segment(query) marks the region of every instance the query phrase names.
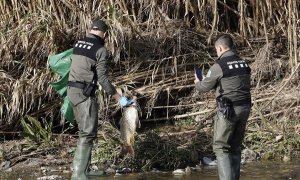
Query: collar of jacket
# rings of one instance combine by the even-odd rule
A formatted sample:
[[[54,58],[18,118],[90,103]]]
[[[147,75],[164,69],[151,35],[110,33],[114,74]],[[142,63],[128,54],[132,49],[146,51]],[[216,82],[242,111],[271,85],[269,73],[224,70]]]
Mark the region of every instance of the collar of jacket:
[[[87,37],[90,38],[97,39],[98,40],[100,44],[104,45],[105,43],[105,41],[100,37],[96,35],[89,33],[88,32]]]
[[[235,55],[236,53],[231,50],[228,50],[224,52],[217,60],[221,60],[222,58]]]

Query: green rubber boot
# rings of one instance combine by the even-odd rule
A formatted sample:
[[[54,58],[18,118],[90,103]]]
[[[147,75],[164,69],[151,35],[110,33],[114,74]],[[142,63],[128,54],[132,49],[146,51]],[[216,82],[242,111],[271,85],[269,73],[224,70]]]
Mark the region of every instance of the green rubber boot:
[[[103,171],[99,170],[100,171],[88,171],[87,174],[89,176],[104,176],[107,174]]]
[[[91,169],[89,168],[88,168],[86,173],[87,173],[88,176],[103,176],[107,174],[105,172],[100,170],[96,171],[89,170]],[[91,162],[91,155],[90,153],[89,160],[89,166]]]
[[[86,173],[88,169],[90,157],[91,155],[92,145],[77,145],[77,146],[73,162],[73,173],[71,179],[74,180],[88,180],[87,174]]]
[[[230,155],[226,154],[222,154],[222,155],[217,156],[217,161],[218,169],[219,179],[222,180],[233,180],[233,172],[232,172],[233,170],[231,166],[231,159]]]

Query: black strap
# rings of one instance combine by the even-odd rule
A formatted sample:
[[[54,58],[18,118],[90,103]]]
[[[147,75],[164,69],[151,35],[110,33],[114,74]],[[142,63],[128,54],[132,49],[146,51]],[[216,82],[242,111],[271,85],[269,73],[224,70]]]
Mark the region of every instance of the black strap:
[[[82,82],[78,82],[68,81],[68,86],[77,88],[82,89],[84,89],[86,86],[86,84]]]
[[[245,100],[241,100],[232,102],[233,106],[240,106],[250,104],[251,106],[251,99],[243,99]]]
[[[96,84],[97,80],[97,76],[96,65],[95,65],[91,67],[91,71],[92,70],[94,74],[93,76],[92,83],[94,81]]]
[[[219,91],[221,97],[224,91],[222,87],[221,78],[219,81],[219,88],[220,86]]]

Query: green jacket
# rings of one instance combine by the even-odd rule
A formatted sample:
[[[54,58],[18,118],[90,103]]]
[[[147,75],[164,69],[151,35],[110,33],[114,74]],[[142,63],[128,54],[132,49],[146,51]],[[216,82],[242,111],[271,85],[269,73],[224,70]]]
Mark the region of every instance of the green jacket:
[[[104,45],[104,40],[92,34],[88,34],[85,38],[78,41],[74,43],[72,61],[71,67],[70,68],[69,81],[78,82],[88,83],[92,81],[94,74],[92,67],[95,66],[96,68],[96,76],[99,82],[102,87],[108,94],[113,95],[116,93],[116,90],[109,79],[108,74],[108,63],[109,65],[108,56],[108,52]],[[82,102],[88,98],[82,94],[82,89],[74,87],[68,87],[67,94],[69,98],[73,105],[77,105],[78,103]]]
[[[226,51],[217,59],[215,64],[211,67],[207,74],[206,78],[202,81],[196,83],[195,87],[198,91],[202,92],[206,92],[212,89],[216,89],[216,97],[223,96],[229,98],[233,102],[240,102],[251,103],[250,85],[251,86],[250,74],[251,70],[248,64],[244,60],[239,57],[232,51]]]

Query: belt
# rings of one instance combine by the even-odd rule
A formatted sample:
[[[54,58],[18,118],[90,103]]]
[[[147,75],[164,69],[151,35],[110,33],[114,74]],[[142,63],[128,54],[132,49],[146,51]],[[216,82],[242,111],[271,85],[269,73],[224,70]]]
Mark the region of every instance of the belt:
[[[86,85],[85,83],[76,81],[77,82],[69,81],[68,82],[68,86],[77,88],[82,89],[83,89],[87,86]]]
[[[241,100],[232,102],[233,107],[234,106],[238,106],[250,104],[251,106],[251,100],[249,99],[245,99],[247,100]]]

